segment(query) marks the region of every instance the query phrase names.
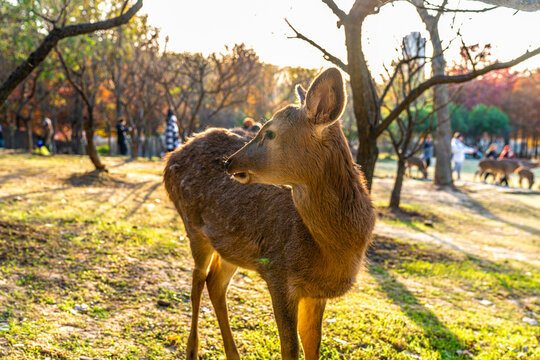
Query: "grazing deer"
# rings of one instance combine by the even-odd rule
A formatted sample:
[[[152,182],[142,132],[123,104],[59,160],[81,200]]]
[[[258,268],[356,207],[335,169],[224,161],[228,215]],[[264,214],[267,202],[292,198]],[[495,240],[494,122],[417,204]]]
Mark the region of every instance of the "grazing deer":
[[[495,180],[497,176],[501,179],[508,179],[509,175],[514,172],[520,165],[519,161],[514,160],[510,159],[502,159],[498,160],[494,159],[482,159],[478,164],[479,169],[475,173],[473,177],[473,181],[478,175],[480,179],[485,175],[484,181],[487,180],[488,175],[491,174]]]
[[[300,85],[296,88],[300,104],[287,106],[275,113],[251,141],[223,129],[211,129],[196,135],[169,157],[164,173],[164,183],[169,196],[183,219],[195,263],[191,294],[192,320],[186,355],[187,359],[197,359],[199,338],[197,329],[201,296],[205,283],[221,330],[227,359],[240,359],[228,321],[226,293],[229,282],[238,266],[257,271],[268,285],[278,329],[283,359],[299,359],[299,334],[306,360],[319,359],[323,315],[326,299],[341,296],[351,288],[360,269],[365,250],[370,242],[376,217],[362,173],[356,168],[339,121],[345,105],[346,97],[342,77],[338,69],[332,68],[320,73],[306,92]]]
[[[420,158],[416,156],[412,156],[406,159],[406,165],[408,169],[408,176],[411,177],[411,170],[413,166],[417,167],[418,171],[422,172],[424,180],[425,179],[427,179],[428,175],[427,169],[425,164],[423,160]]]
[[[527,188],[532,189],[534,182],[534,173],[527,167],[524,166],[517,168],[515,172],[518,174],[520,187],[522,187],[522,182],[524,178],[528,180],[529,187]]]

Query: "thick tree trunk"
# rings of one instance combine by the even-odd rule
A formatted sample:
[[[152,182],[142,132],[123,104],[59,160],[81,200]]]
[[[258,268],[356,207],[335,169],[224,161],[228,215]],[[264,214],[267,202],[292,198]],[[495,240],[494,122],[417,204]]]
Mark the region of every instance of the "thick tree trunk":
[[[88,108],[88,118],[86,122],[84,122],[84,129],[86,134],[87,146],[87,151],[90,159],[95,167],[97,171],[107,171],[105,166],[101,163],[94,140],[94,129],[93,124],[94,120],[92,111]]]
[[[348,56],[348,63],[347,67],[350,77],[353,101],[353,108],[357,124],[359,144],[357,155],[357,163],[361,166],[367,181],[368,188],[371,190],[376,160],[378,156],[377,139],[375,132],[375,126],[380,118],[380,110],[378,104],[378,100],[372,78],[370,73],[362,50],[361,35],[361,26],[364,19],[360,19],[355,24],[345,24],[346,43]]]
[[[398,162],[398,166],[395,180],[393,189],[391,195],[389,206],[393,209],[398,209],[400,205],[400,198],[404,176],[406,168],[405,164],[405,160],[399,157]]]
[[[436,132],[437,140],[435,144],[436,160],[434,184],[440,186],[453,186],[451,166],[451,140],[452,134],[449,110],[448,105],[450,97],[447,85],[446,84],[434,86],[434,106],[436,110],[437,127]],[[446,64],[438,28],[438,18],[421,16],[430,35],[433,51],[432,72],[434,76],[444,76]]]
[[[451,140],[452,134],[449,110],[447,106],[449,99],[448,89],[446,85],[441,85],[434,88],[434,103],[436,108],[439,108],[436,112],[437,121],[436,134],[437,140],[435,144],[436,160],[434,184],[440,186],[453,186],[452,172],[451,167],[452,154],[451,151]]]

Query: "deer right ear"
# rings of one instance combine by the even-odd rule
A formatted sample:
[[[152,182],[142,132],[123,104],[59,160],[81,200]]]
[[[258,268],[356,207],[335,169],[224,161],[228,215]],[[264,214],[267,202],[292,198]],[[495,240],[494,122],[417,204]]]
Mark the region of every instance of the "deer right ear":
[[[323,72],[313,81],[308,90],[306,96],[305,104],[308,118],[315,124],[328,126],[340,117],[345,107],[346,97],[342,75],[337,68],[330,68]]]
[[[301,106],[305,105],[306,91],[302,86],[302,85],[299,84],[297,85],[296,86],[296,91],[297,97]]]

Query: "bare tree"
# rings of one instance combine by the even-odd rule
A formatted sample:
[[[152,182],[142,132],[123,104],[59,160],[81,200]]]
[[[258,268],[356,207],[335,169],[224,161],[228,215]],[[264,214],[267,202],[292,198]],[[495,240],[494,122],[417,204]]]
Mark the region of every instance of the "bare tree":
[[[148,150],[149,143],[149,139],[153,134],[153,123],[160,117],[159,104],[163,97],[162,89],[156,85],[161,78],[163,69],[160,65],[158,56],[159,50],[156,32],[156,36],[151,36],[147,41],[139,43],[134,50],[132,63],[127,66],[129,70],[126,79],[126,88],[130,89],[131,96],[122,98],[121,102],[124,108],[127,119],[130,126],[130,133],[132,142],[131,157],[136,159],[139,154],[140,140],[144,132],[145,140],[145,149]]]
[[[525,53],[516,59],[506,62],[498,62],[480,69],[476,69],[466,74],[452,76],[441,74],[435,74],[413,89],[383,118],[380,111],[385,94],[379,95],[368,67],[362,48],[362,30],[365,19],[370,15],[378,13],[379,9],[392,0],[356,0],[348,13],[339,8],[333,0],[322,0],[338,18],[337,27],[344,28],[347,52],[347,63],[330,53],[326,49],[304,35],[289,24],[295,34],[292,38],[302,39],[322,52],[324,58],[337,66],[349,74],[352,92],[353,107],[357,123],[359,143],[357,155],[357,161],[361,166],[365,174],[370,189],[376,160],[378,156],[377,139],[396,118],[415,100],[425,91],[436,85],[465,82],[490,71],[513,66],[527,59],[540,53],[540,48]],[[397,63],[394,74],[402,64]]]
[[[107,171],[106,167],[100,160],[94,140],[95,120],[95,114],[96,102],[99,90],[104,80],[103,71],[102,67],[98,58],[94,52],[90,57],[78,62],[74,61],[74,66],[68,65],[59,49],[55,49],[58,57],[68,81],[82,99],[86,107],[86,117],[83,122],[83,126],[86,136],[88,154],[97,171]]]
[[[30,54],[26,60],[15,69],[3,83],[0,87],[0,105],[3,104],[9,95],[48,55],[53,48],[55,48],[59,41],[65,38],[91,33],[96,31],[109,29],[127,23],[138,11],[143,6],[143,1],[139,0],[131,7],[126,11],[128,0],[126,0],[121,7],[120,15],[110,19],[89,23],[66,25],[67,18],[65,15],[70,1],[65,1],[63,8],[56,19],[43,18],[51,23],[52,28],[36,49]]]
[[[224,110],[246,102],[249,92],[255,84],[261,65],[255,52],[242,44],[233,46],[230,52],[215,54],[205,57],[201,54],[174,54],[164,53],[162,58],[166,72],[161,84],[165,90],[169,107],[173,109],[177,116],[179,129],[183,140],[192,134],[200,121],[199,117],[204,108],[205,121],[210,121]]]

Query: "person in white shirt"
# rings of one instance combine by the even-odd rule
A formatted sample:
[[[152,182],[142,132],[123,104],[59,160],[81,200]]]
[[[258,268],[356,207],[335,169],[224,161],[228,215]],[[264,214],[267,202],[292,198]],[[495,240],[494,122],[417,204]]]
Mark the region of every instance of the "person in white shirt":
[[[456,132],[451,142],[451,149],[453,157],[454,165],[452,172],[457,171],[457,180],[460,180],[463,161],[465,160],[465,154],[471,154],[476,152],[476,149],[466,146],[463,142],[464,138],[460,133]]]

